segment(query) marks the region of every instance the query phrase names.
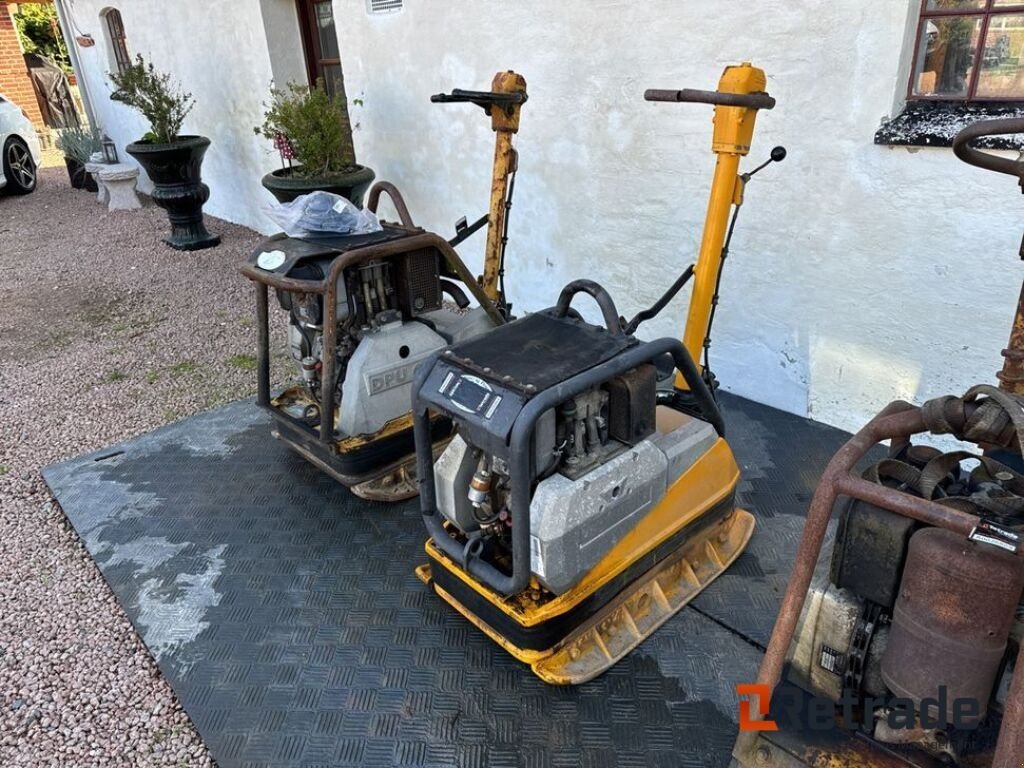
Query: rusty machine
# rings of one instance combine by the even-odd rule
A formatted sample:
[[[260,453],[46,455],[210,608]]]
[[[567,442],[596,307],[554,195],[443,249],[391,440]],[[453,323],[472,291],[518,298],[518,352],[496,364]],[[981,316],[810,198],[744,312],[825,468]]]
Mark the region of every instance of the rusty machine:
[[[620,317],[609,294],[593,280],[576,280],[564,288],[553,306],[436,353],[418,369],[414,389],[414,411],[422,514],[429,536],[426,547],[429,562],[416,572],[444,600],[543,679],[552,684],[579,684],[609,668],[697,595],[741,554],[753,531],[753,517],[734,503],[739,470],[726,440],[710,371],[696,362],[707,347],[730,224],[751,174],[786,155],[781,147],[759,168],[740,176],[738,163],[749,152],[757,110],[773,108],[763,71],[747,64],[726,68],[717,91],[647,91],[647,101],[715,104],[713,148],[717,162],[699,256],[654,305],[628,321]],[[644,343],[634,335],[639,325],[662,310],[692,276],[694,285],[683,342],[668,337]],[[430,423],[440,417],[457,424],[457,434],[434,464]],[[578,294],[589,294],[602,311],[603,323],[587,323],[571,306]]]
[[[1024,295],[1023,291],[997,387],[975,386],[962,397],[944,396],[917,406],[894,401],[855,435],[831,460],[814,495],[788,587],[759,673],[756,699],[770,692],[770,701],[749,705],[755,716],[733,748],[736,763],[747,768],[830,766],[1017,768],[1024,764],[1024,613],[1021,602],[1024,579],[1024,466]],[[972,144],[985,136],[1024,132],[1024,119],[982,121],[963,130],[954,141],[955,154],[969,164],[1015,176],[1024,184],[1024,161],[991,155]],[[946,453],[914,440],[915,435],[949,435],[976,447]],[[839,524],[830,561],[819,562],[828,524],[838,500]],[[888,455],[864,467],[866,454],[888,439]],[[815,709],[826,718],[809,716]]]
[[[408,411],[413,370],[424,358],[451,343],[461,342],[507,321],[511,311],[504,292],[504,259],[517,158],[512,142],[527,95],[525,79],[512,71],[497,73],[490,92],[457,90],[432,97],[434,102],[467,102],[483,107],[497,136],[489,212],[471,225],[460,219],[451,241],[415,226],[399,191],[391,183],[379,182],[370,191],[366,207],[375,213],[382,193],[390,197],[401,220],[371,234],[294,238],[279,234],[261,243],[240,271],[256,285],[258,337],[258,403],[274,416],[274,434],[295,451],[364,498],[391,501],[415,496],[412,418]],[[268,291],[271,287],[287,316],[288,349],[296,370],[293,383],[271,396]],[[454,247],[485,225],[489,228],[482,277],[475,277],[456,252]],[[431,423],[431,441],[440,447],[451,437],[452,420],[438,417]]]

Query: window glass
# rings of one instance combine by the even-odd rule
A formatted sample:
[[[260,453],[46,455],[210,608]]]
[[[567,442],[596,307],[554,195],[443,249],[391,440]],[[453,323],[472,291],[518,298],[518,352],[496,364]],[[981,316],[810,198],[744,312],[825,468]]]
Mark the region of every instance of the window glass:
[[[340,64],[325,64],[323,67],[323,78],[326,90],[331,96],[335,96],[339,94],[341,90],[342,80],[342,69]]]
[[[1000,14],[992,17],[989,21],[975,95],[979,98],[1010,98],[1024,94],[1024,14]]]
[[[951,11],[981,9],[985,7],[986,0],[928,0],[926,6],[926,10],[931,11]]]
[[[120,72],[125,70],[132,63],[127,49],[126,38],[121,13],[116,9],[109,9],[104,15],[109,40],[114,61],[113,66]]]
[[[325,59],[335,59],[339,58],[338,38],[337,37],[331,0],[326,0],[322,2],[317,2],[315,8],[317,29],[320,43],[320,58]]]
[[[914,70],[913,83],[913,94],[919,96],[968,97],[971,71],[982,27],[982,17],[964,16],[936,16],[922,19],[919,37],[917,60]]]

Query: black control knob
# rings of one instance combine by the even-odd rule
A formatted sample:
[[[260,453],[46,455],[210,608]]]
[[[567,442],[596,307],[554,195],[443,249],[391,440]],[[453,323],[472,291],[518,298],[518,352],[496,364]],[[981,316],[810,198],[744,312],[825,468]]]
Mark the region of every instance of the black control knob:
[[[787,154],[786,148],[780,145],[775,147],[771,150],[770,157],[773,162],[780,162],[786,158]]]

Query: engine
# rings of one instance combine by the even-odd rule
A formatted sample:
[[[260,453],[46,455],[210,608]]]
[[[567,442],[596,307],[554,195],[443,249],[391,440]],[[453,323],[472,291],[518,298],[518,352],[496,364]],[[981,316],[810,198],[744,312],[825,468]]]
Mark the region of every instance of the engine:
[[[850,725],[883,743],[920,750],[950,765],[967,765],[986,746],[991,747],[1024,629],[1019,603],[1024,587],[1024,570],[1012,552],[908,519],[855,499],[843,507],[829,571],[816,574],[790,654],[791,678],[804,689],[849,707],[846,716],[856,712]],[[928,447],[904,446],[897,454],[868,470],[865,476],[912,493],[926,466],[949,469],[936,488],[937,497],[953,499],[964,509],[979,500],[986,505],[1012,499],[1019,476],[1007,470],[990,475],[984,462],[972,471],[959,466],[966,453],[942,455]],[[1008,518],[1002,522],[1012,529],[1021,523]]]
[[[629,348],[631,340],[575,320],[539,313],[447,351],[419,392],[458,424],[459,431],[434,465],[434,489],[438,511],[469,548],[468,552],[502,572],[510,572],[515,528],[525,526],[529,531],[530,575],[548,595],[561,595],[572,589],[664,496],[668,487],[715,443],[718,434],[710,424],[658,403],[658,368],[649,362],[612,374],[539,414],[528,438],[528,477],[517,481],[512,460],[521,442],[507,433],[527,403],[537,396],[551,397],[561,381]],[[528,521],[515,520],[519,495],[524,498]]]
[[[334,350],[324,350],[324,295],[276,290],[280,306],[289,313],[288,350],[296,368],[296,382],[276,399],[275,404],[290,415],[312,425],[320,422],[320,404],[323,387],[335,389],[335,426],[342,437],[373,434],[384,428],[388,422],[408,411],[413,370],[427,355],[449,344],[483,332],[494,325],[481,308],[467,309],[469,300],[455,284],[441,278],[438,251],[423,249],[355,265],[344,270],[338,284],[335,307],[337,325]],[[334,256],[305,260],[289,270],[288,277],[319,282],[328,276]],[[324,382],[324,354],[335,355],[334,381]]]

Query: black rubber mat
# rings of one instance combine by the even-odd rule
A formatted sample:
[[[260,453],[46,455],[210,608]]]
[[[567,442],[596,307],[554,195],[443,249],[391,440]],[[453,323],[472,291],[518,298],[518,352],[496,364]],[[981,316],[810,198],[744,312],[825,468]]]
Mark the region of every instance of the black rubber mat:
[[[735,683],[752,682],[782,593],[809,498],[819,473],[846,434],[779,411],[725,396],[728,436],[743,470],[740,501],[757,516],[758,527],[748,551],[691,605],[605,675],[579,688],[548,687],[445,605],[415,578],[412,567],[422,561],[423,528],[413,502],[391,506],[360,501],[269,436],[269,418],[247,401],[185,420],[127,443],[44,469],[45,478],[222,768],[346,766],[690,766],[704,768],[728,765],[736,718]]]

